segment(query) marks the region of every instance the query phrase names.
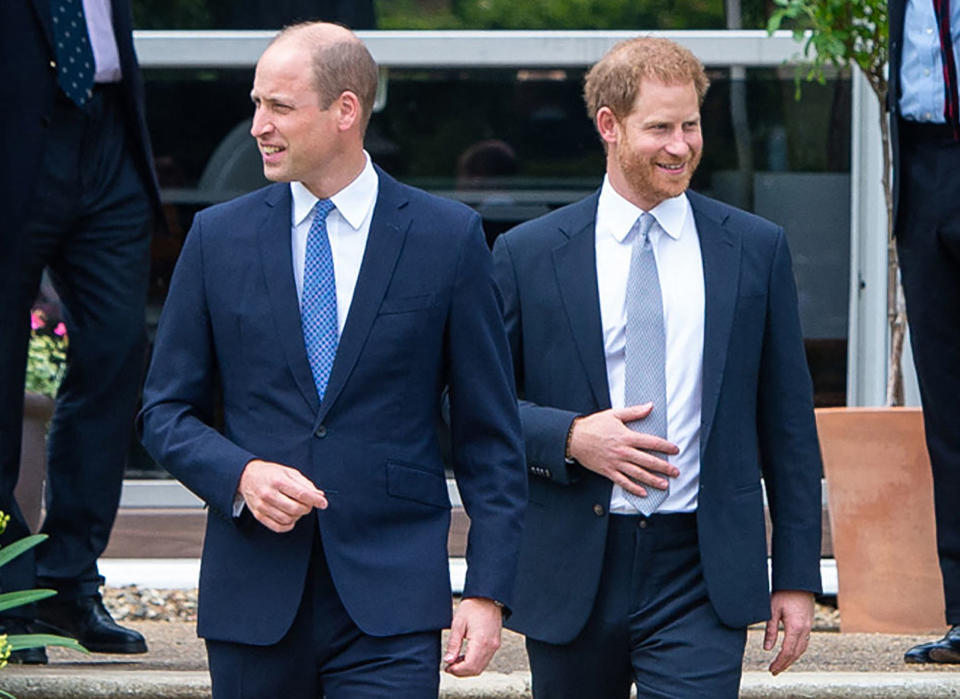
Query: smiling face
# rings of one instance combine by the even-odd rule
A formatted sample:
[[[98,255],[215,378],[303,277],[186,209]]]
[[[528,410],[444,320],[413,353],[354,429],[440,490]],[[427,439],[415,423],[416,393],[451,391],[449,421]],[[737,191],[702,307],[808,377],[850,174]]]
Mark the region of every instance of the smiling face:
[[[340,99],[334,100],[326,109],[322,108],[314,83],[310,55],[297,41],[279,41],[269,47],[258,62],[251,97],[256,109],[250,134],[256,139],[261,153],[265,178],[275,181],[302,181],[314,194],[325,189],[324,183],[341,160],[345,146],[342,136]]]
[[[646,78],[641,84],[631,112],[619,120],[607,106],[599,110],[596,117],[598,130],[607,147],[607,172],[616,191],[640,208],[648,211],[666,199],[680,195],[688,188],[690,180],[700,161],[703,147],[698,96],[693,83],[667,84]]]

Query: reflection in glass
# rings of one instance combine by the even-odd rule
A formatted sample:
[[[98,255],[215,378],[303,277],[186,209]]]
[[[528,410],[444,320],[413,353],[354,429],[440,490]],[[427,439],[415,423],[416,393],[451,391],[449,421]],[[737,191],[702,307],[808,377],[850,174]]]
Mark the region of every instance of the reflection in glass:
[[[804,87],[802,100],[796,102],[791,69],[710,69],[712,85],[702,109],[705,154],[692,188],[776,221],[785,227],[793,254],[808,358],[814,379],[817,405],[845,405],[850,220],[850,84],[845,79]],[[448,69],[444,70],[390,70],[386,108],[373,116],[365,145],[375,161],[399,180],[467,203],[481,212],[490,241],[515,224],[586,196],[601,183],[605,155],[581,101],[583,70]],[[265,185],[255,144],[248,133],[252,109],[248,97],[253,70],[192,70],[146,70],[148,114],[171,236],[155,240],[149,320],[155,324],[181,243],[197,209]],[[151,466],[141,460],[134,472],[150,473]]]

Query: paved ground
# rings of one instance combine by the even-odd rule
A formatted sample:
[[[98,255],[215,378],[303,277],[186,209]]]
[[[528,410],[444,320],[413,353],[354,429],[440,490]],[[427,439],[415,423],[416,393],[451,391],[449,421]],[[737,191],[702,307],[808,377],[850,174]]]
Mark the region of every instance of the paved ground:
[[[918,672],[959,671],[960,666],[925,666],[907,665],[902,662],[903,651],[915,643],[930,639],[925,637],[878,634],[844,634],[828,631],[814,632],[807,654],[794,665],[794,670],[800,672],[832,671],[837,672]],[[50,649],[51,666],[65,669],[69,667],[94,666],[102,670],[174,671],[206,670],[204,645],[196,636],[193,621],[133,621],[124,623],[143,632],[151,650],[143,656],[116,656],[100,654],[85,656],[59,648]],[[528,670],[522,637],[512,632],[505,632],[502,646],[489,669],[501,674]],[[745,671],[764,671],[773,656],[762,649],[762,630],[750,630],[744,666]]]
[[[38,671],[42,674],[82,673],[85,668],[93,672],[124,672],[145,673],[160,671],[166,673],[206,671],[205,648],[195,634],[196,590],[156,590],[130,586],[105,590],[105,603],[119,622],[137,629],[146,637],[150,649],[147,654],[136,656],[95,654],[85,655],[59,648],[49,648],[50,665],[46,668],[19,668],[11,665],[5,672],[21,673]],[[960,672],[960,665],[920,666],[903,664],[902,657],[904,650],[931,637],[876,634],[839,634],[839,613],[832,606],[818,605],[813,636],[808,651],[794,666],[793,673],[897,673]],[[506,675],[529,672],[522,636],[505,630],[502,647],[489,668],[492,672]],[[762,650],[762,628],[750,629],[744,664],[744,671],[764,673],[774,655]]]

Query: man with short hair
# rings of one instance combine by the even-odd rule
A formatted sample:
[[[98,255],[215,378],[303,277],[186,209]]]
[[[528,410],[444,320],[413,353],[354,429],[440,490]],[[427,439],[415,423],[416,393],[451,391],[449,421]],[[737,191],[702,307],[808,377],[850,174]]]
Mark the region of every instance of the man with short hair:
[[[449,386],[454,473],[471,523],[464,590],[443,660],[452,675],[478,674],[499,645],[502,608],[510,605],[526,491],[519,421],[500,305],[479,216],[462,205],[401,185],[373,165],[361,145],[376,93],[377,67],[359,38],[338,25],[310,22],[285,29],[258,60],[251,96],[255,109],[251,132],[258,142],[266,177],[279,183],[199,213],[185,242],[161,319],[140,420],[144,443],[152,454],[210,506],[201,571],[198,632],[206,639],[214,697],[356,698],[438,696],[441,629],[452,622],[447,543],[451,507],[435,427],[443,386]],[[216,385],[223,398],[223,431],[212,428]]]
[[[736,697],[748,624],[768,619],[764,647],[773,650],[782,623],[785,640],[770,669],[778,674],[804,652],[812,623],[814,594],[820,590],[820,460],[790,258],[783,230],[768,221],[686,190],[703,153],[700,108],[708,83],[702,65],[689,51],[666,39],[639,38],[617,44],[586,76],[585,102],[606,149],[606,176],[598,193],[503,234],[494,245],[494,264],[503,295],[525,434],[530,491],[511,627],[526,634],[536,699],[597,697],[626,699],[634,682],[639,697]],[[773,521],[772,596],[768,588],[762,475]]]

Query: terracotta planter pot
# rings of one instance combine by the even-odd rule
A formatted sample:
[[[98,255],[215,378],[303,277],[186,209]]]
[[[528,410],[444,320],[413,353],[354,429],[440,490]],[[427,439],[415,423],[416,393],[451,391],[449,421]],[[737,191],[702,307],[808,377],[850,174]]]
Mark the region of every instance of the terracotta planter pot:
[[[943,589],[936,548],[931,470],[924,437],[922,413],[919,408],[830,408],[817,410],[817,422],[824,464],[834,552],[838,571],[838,598],[842,632],[878,632],[908,634],[942,633],[945,629]]]
[[[15,496],[27,523],[34,532],[38,530],[41,519],[43,503],[43,491],[46,469],[46,436],[49,423],[55,404],[53,399],[43,395],[27,392],[24,397],[24,411],[19,479],[15,491]]]

